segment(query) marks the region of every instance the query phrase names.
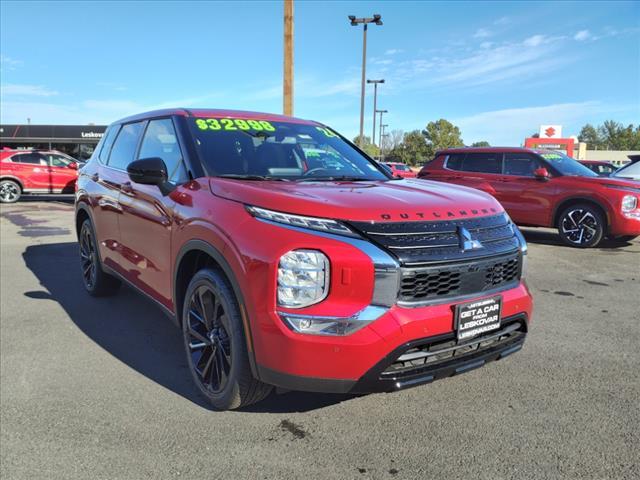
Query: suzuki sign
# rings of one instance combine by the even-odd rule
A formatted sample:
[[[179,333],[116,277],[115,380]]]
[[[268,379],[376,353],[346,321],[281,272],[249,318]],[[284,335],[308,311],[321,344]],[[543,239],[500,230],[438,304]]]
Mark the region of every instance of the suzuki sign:
[[[541,125],[539,132],[539,138],[562,138],[562,125]]]

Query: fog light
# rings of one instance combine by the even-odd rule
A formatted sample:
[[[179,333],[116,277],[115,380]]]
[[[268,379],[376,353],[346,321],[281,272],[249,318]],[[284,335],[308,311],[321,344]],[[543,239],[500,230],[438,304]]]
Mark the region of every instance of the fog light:
[[[329,288],[329,262],[327,257],[321,252],[313,250],[294,250],[285,254],[279,259],[278,276],[277,301],[280,306],[291,308],[303,308],[320,302],[327,296]]]

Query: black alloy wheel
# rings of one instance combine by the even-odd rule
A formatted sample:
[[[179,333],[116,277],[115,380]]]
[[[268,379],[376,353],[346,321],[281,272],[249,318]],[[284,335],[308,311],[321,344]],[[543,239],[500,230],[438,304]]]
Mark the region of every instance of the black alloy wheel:
[[[188,313],[186,319],[187,327],[185,333],[185,340],[190,356],[190,364],[203,388],[215,394],[222,392],[228,383],[231,372],[232,358],[232,347],[229,333],[230,329],[229,322],[225,309],[215,291],[208,285],[204,284],[197,287],[193,292],[189,301]]]
[[[587,248],[595,246],[600,243],[605,233],[605,221],[601,212],[597,209],[590,205],[584,204],[578,204],[569,207],[564,210],[559,217],[558,228],[560,236],[564,243],[571,246],[581,248]]]
[[[79,237],[79,248],[81,272],[84,286],[88,293],[93,296],[108,296],[114,294],[120,286],[120,281],[112,276],[104,272],[101,266],[96,244],[94,231],[90,220],[86,219],[82,224]]]
[[[246,336],[237,299],[225,276],[219,270],[204,268],[196,273],[189,283],[184,299],[182,314],[182,326],[185,350],[190,370],[198,389],[216,409],[223,410],[240,408],[264,399],[272,390],[271,386],[263,383],[253,377],[249,361]]]
[[[2,180],[0,183],[0,203],[14,203],[19,199],[21,194],[21,190],[20,185],[15,182],[11,180]]]

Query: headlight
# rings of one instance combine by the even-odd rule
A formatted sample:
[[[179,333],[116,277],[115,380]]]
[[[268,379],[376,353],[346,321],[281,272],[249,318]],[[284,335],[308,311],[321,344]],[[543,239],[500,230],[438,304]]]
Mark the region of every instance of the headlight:
[[[330,275],[328,258],[321,252],[313,250],[294,250],[283,255],[279,260],[277,283],[277,299],[278,305],[289,308],[303,308],[318,303],[328,295]]]
[[[636,196],[632,195],[625,195],[622,200],[622,206],[621,208],[623,212],[629,212],[636,209],[638,204],[638,200]]]
[[[293,226],[343,235],[358,237],[360,236],[345,225],[335,220],[312,217],[301,216],[269,210],[253,206],[246,206],[247,211],[255,217]]]

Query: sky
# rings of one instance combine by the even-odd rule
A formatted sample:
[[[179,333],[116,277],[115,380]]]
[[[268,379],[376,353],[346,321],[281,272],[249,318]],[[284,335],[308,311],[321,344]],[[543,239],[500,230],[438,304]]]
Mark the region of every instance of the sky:
[[[542,124],[562,124],[564,136],[577,134],[585,123],[599,124],[608,119],[640,124],[640,1],[631,2],[375,2],[295,1],[295,116],[322,121],[351,138],[359,132],[362,27],[351,27],[347,15],[362,17],[380,13],[385,25],[368,27],[367,78],[385,80],[378,90],[378,108],[390,111],[383,119],[389,130],[422,130],[429,121],[445,118],[460,127],[465,144],[485,140],[494,145],[519,145]],[[0,2],[0,122],[43,124],[106,124],[133,113],[164,107],[203,107],[282,112],[283,2],[176,2],[151,0],[143,2]],[[367,86],[365,135],[372,135],[373,88]]]

